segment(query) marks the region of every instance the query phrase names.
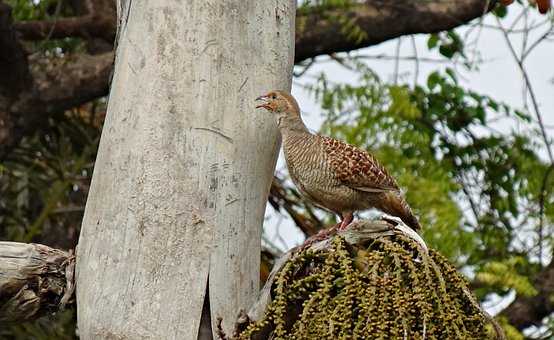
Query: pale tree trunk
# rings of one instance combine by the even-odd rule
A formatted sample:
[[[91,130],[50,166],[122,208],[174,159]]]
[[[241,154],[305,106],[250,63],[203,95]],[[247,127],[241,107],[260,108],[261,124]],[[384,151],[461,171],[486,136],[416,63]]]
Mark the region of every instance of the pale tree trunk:
[[[220,315],[227,330],[241,308],[247,309],[254,299],[259,287],[260,235],[265,205],[279,145],[276,124],[267,112],[254,109],[254,97],[274,88],[289,89],[293,63],[295,0],[175,0],[135,1],[118,2],[120,24],[114,77],[112,83],[109,104],[77,252],[77,280],[78,326],[81,339],[196,339],[206,291],[208,286],[212,325]]]

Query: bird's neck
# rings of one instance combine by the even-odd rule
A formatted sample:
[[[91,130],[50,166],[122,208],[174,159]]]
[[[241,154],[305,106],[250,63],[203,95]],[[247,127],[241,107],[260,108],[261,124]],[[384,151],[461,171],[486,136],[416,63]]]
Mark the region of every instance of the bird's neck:
[[[289,168],[292,179],[296,178],[294,174],[294,164],[298,164],[298,162],[302,162],[306,155],[310,153],[312,142],[314,138],[314,134],[311,134],[301,119],[299,115],[286,115],[279,117],[279,123],[278,123],[282,139],[283,150],[286,162]]]
[[[282,135],[283,135],[283,138],[288,138],[286,137],[290,135],[303,134],[311,134],[307,128],[301,118],[299,114],[292,115],[288,114],[289,115],[282,115],[278,117],[278,125]]]

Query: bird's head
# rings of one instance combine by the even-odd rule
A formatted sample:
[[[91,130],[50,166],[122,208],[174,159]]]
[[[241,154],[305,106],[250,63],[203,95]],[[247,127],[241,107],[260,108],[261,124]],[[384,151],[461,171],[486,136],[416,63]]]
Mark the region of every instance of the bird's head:
[[[285,114],[292,114],[299,115],[299,108],[297,103],[295,99],[289,94],[283,91],[275,90],[256,98],[256,101],[261,101],[263,102],[255,107],[258,108],[264,108],[269,111],[280,115]]]
[[[293,96],[284,91],[275,90],[256,98],[256,101],[263,101],[255,107],[258,108],[264,108],[275,115],[278,126],[282,129],[306,130],[301,118],[299,106]]]

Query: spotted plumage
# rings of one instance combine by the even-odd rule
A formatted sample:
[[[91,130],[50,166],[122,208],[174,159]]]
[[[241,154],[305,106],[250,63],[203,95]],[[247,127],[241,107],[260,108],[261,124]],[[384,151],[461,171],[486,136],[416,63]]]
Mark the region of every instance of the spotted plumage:
[[[348,144],[339,140],[324,136],[318,136],[321,140],[324,148],[326,159],[331,165],[338,179],[348,186],[358,190],[375,192],[391,190],[399,190],[398,186],[396,182],[371,154],[354,146]]]
[[[340,228],[345,228],[352,220],[354,212],[374,208],[398,217],[409,226],[416,230],[420,229],[420,224],[405,200],[396,182],[371,154],[347,143],[329,137],[317,135],[310,132],[303,123],[298,105],[291,95],[282,91],[273,91],[257,99],[265,100],[263,104],[256,106],[265,108],[274,114],[282,136],[285,158],[292,180],[304,196],[316,205],[340,215],[342,219]]]

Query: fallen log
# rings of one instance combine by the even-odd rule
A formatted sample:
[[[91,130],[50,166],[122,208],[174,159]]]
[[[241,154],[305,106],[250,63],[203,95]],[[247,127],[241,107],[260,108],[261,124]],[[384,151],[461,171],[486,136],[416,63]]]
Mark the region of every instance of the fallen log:
[[[63,309],[74,300],[75,283],[74,285],[75,257],[72,251],[68,252],[37,244],[30,244],[14,242],[0,242],[0,324],[10,324],[33,320],[48,313],[52,313]]]

